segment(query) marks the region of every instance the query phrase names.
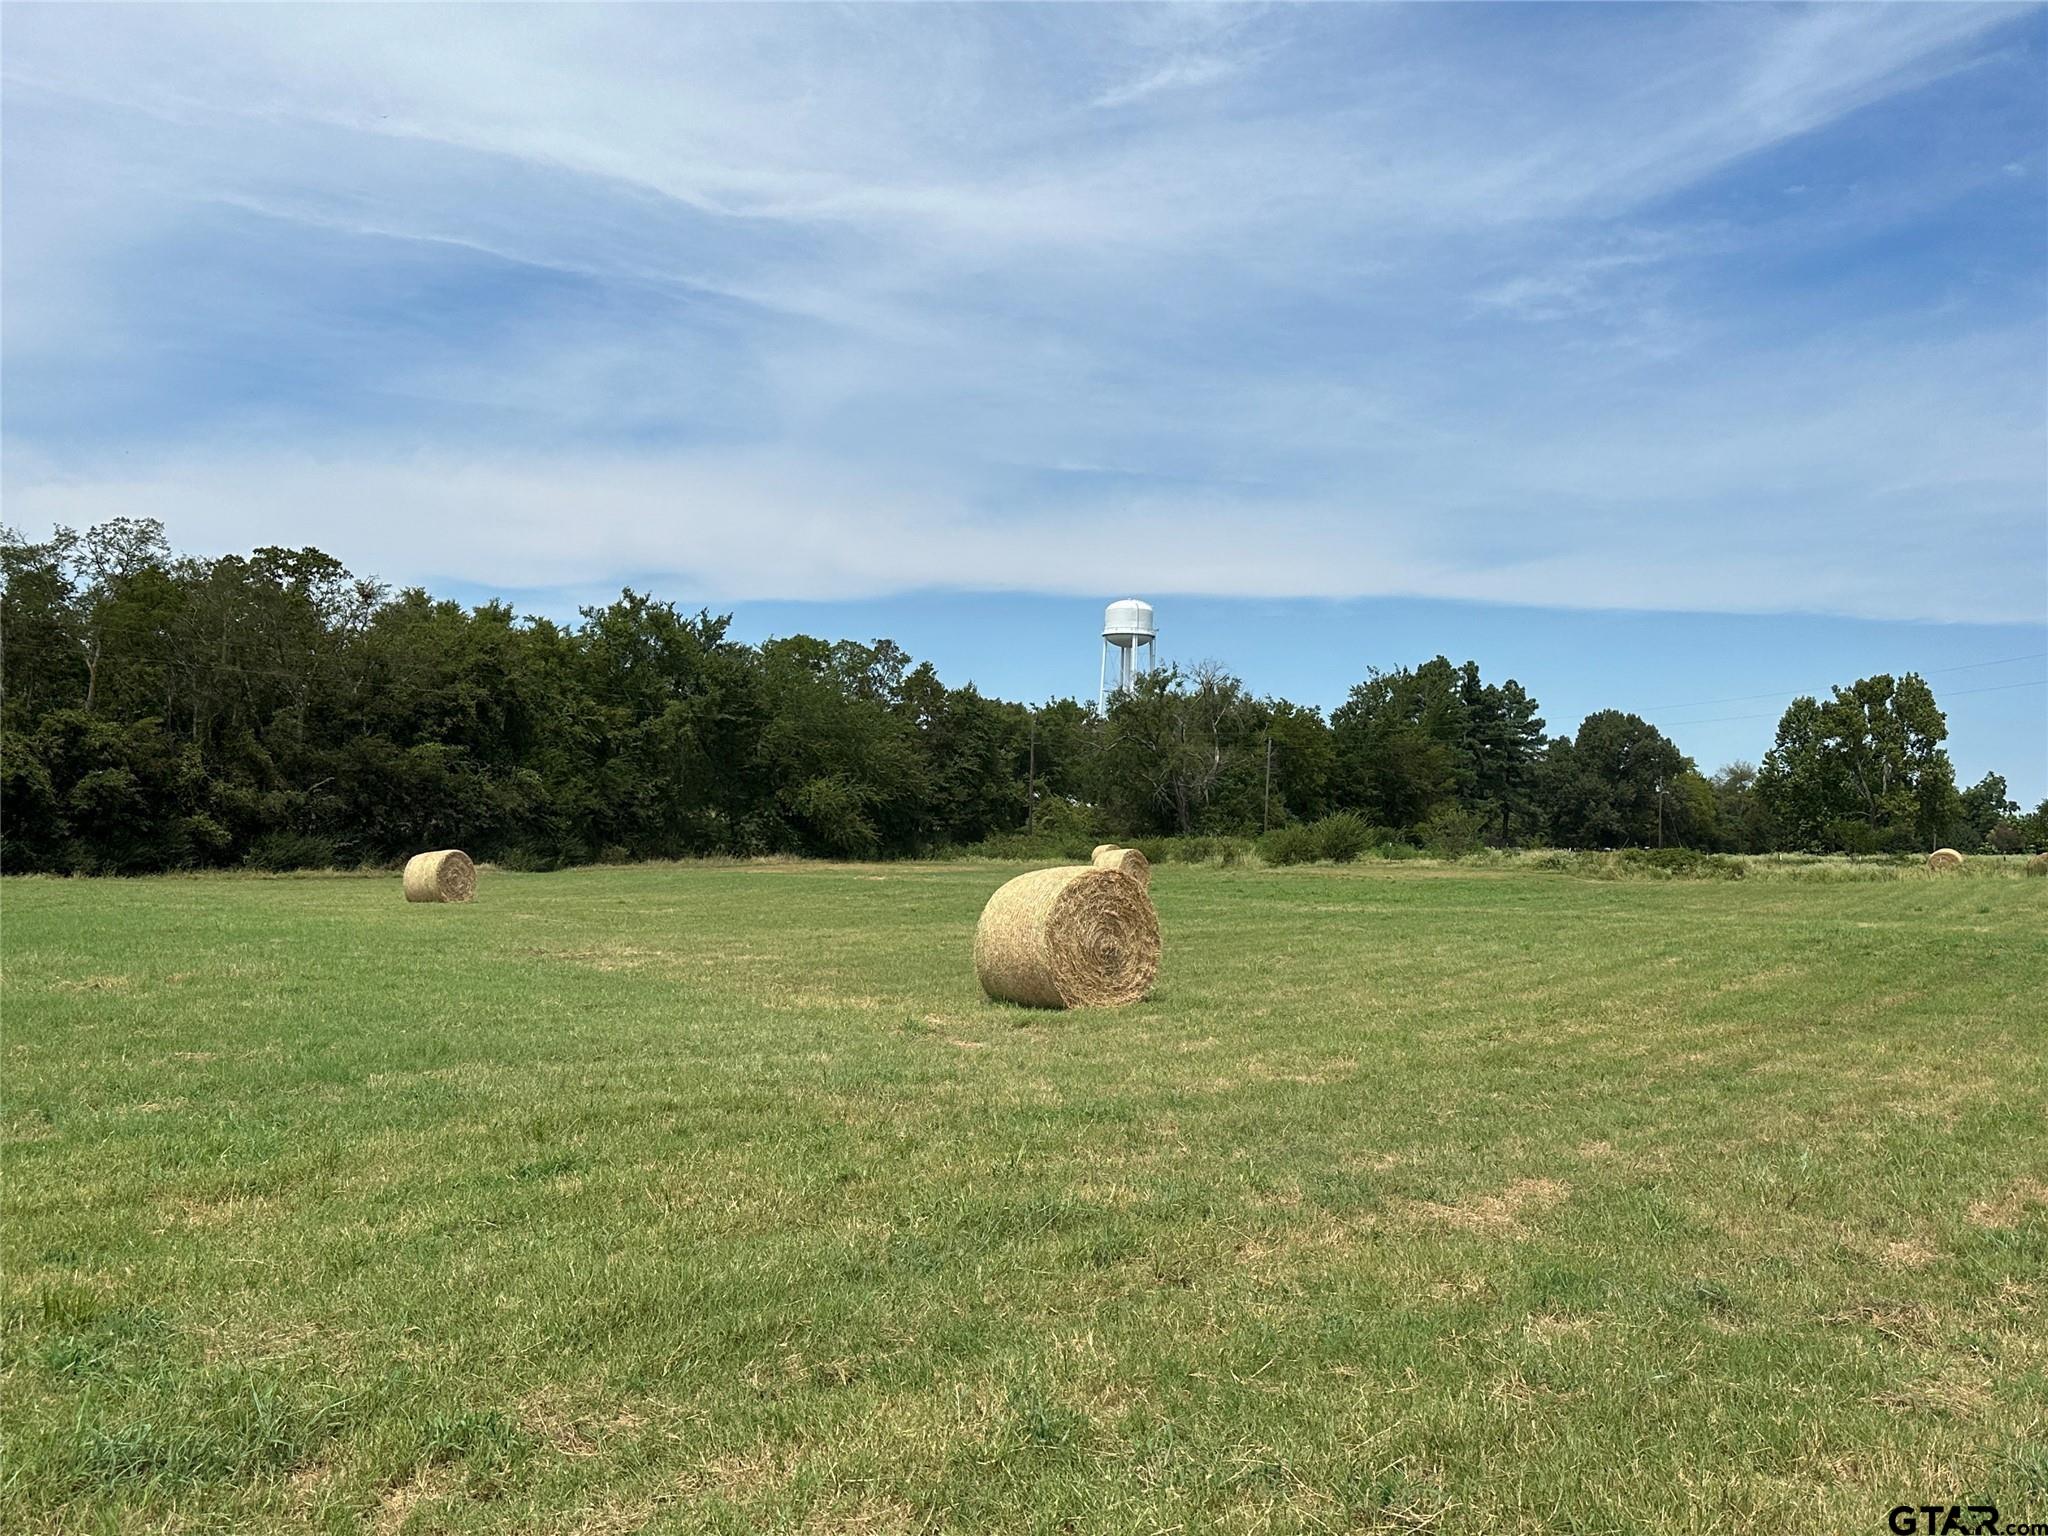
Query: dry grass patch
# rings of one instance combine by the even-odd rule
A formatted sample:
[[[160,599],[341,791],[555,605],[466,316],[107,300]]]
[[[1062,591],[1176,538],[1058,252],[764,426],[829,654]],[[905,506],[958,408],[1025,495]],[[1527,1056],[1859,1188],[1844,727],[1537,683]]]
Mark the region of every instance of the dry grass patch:
[[[424,1467],[408,1481],[383,1490],[370,1514],[370,1529],[378,1536],[406,1536],[443,1529],[445,1525],[427,1520],[437,1505],[461,1497],[462,1475],[458,1468],[447,1466]]]
[[[750,1450],[705,1458],[683,1476],[682,1486],[692,1492],[715,1495],[730,1502],[745,1503],[786,1485],[797,1471],[798,1457],[793,1447],[764,1441]]]
[[[574,1511],[568,1516],[574,1523],[566,1527],[569,1536],[628,1536],[648,1529],[664,1505],[674,1503],[673,1499],[646,1498],[635,1500],[608,1498],[594,1507]]]
[[[1255,1080],[1292,1083],[1302,1085],[1324,1085],[1347,1081],[1356,1076],[1359,1064],[1355,1057],[1338,1057],[1319,1062],[1289,1061],[1274,1062],[1264,1058],[1254,1058],[1245,1064],[1248,1077]]]
[[[1933,1347],[1942,1337],[1943,1321],[1940,1313],[1927,1305],[1886,1300],[1873,1300],[1854,1304],[1839,1311],[1823,1315],[1818,1320],[1825,1324],[1853,1326],[1871,1331],[1896,1343],[1920,1351]]]
[[[669,952],[620,944],[602,944],[567,950],[544,952],[560,962],[605,973],[638,971],[673,958]]]
[[[1594,1331],[1595,1319],[1585,1315],[1567,1315],[1546,1313],[1532,1316],[1524,1322],[1523,1333],[1531,1340],[1548,1344],[1560,1338],[1588,1336]]]
[[[1931,1413],[1966,1420],[1980,1420],[1995,1401],[1995,1383],[1979,1369],[1957,1366],[1909,1384],[1877,1394],[1871,1401],[1889,1412],[1900,1415],[1923,1415]]]
[[[1529,1178],[1514,1182],[1497,1193],[1472,1197],[1449,1204],[1431,1201],[1404,1202],[1396,1209],[1403,1220],[1413,1223],[1438,1226],[1495,1237],[1518,1238],[1528,1235],[1530,1228],[1524,1217],[1532,1217],[1559,1205],[1570,1193],[1570,1184],[1549,1178]]]
[[[896,1000],[870,994],[852,994],[813,989],[772,989],[765,992],[760,999],[761,1005],[772,1010],[812,1013],[827,1013],[843,1009],[866,1013],[878,1012],[898,1005]]]
[[[2048,1184],[2038,1179],[2022,1178],[1998,1196],[1972,1202],[1966,1210],[1966,1218],[1975,1226],[1999,1230],[2015,1228],[2030,1207],[2048,1206]]]
[[[108,974],[90,976],[74,979],[58,979],[48,983],[49,989],[62,993],[83,993],[126,990],[134,985],[134,977],[127,975]]]
[[[1917,1239],[1900,1239],[1887,1242],[1880,1251],[1879,1262],[1888,1268],[1912,1270],[1922,1268],[1936,1261],[1940,1256],[1939,1250]]]
[[[158,1202],[177,1225],[199,1228],[220,1227],[267,1212],[273,1203],[270,1197],[237,1192],[218,1196],[176,1195],[165,1197]]]

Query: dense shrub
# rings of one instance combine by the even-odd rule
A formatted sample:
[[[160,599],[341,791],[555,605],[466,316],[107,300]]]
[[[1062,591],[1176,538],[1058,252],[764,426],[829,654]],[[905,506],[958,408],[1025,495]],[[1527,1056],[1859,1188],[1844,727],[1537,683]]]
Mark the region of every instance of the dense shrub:
[[[1138,848],[1152,863],[1199,864],[1219,862],[1227,866],[1239,863],[1249,852],[1252,846],[1249,840],[1224,836],[1191,835],[1182,837],[1144,840],[1130,845]]]
[[[1036,838],[1062,848],[1077,848],[1084,853],[1104,840],[1099,815],[1092,806],[1057,796],[1047,796],[1039,802],[1029,829]]]
[[[1747,867],[1741,859],[1682,848],[1645,849],[1631,848],[1606,853],[1592,852],[1564,856],[1570,872],[1598,879],[1666,879],[1729,880],[1746,878]],[[1554,867],[1547,858],[1539,862],[1539,867]]]
[[[1093,845],[1070,837],[1052,837],[1023,832],[996,835],[954,851],[965,857],[1036,862],[1087,862]]]
[[[1310,862],[1321,856],[1321,842],[1314,823],[1292,823],[1269,831],[1258,841],[1257,848],[1261,860],[1269,865],[1284,866]]]
[[[1722,855],[1704,853],[1691,848],[1668,847],[1657,849],[1625,849],[1618,855],[1624,865],[1674,877],[1735,879],[1744,877],[1745,867],[1741,861]]]
[[[1352,862],[1374,846],[1377,839],[1374,830],[1365,818],[1354,812],[1340,811],[1324,817],[1313,825],[1320,857],[1339,863]]]
[[[1458,858],[1475,851],[1483,844],[1482,818],[1475,811],[1448,804],[1439,807],[1427,818],[1420,829],[1422,845],[1431,855],[1442,858]]]

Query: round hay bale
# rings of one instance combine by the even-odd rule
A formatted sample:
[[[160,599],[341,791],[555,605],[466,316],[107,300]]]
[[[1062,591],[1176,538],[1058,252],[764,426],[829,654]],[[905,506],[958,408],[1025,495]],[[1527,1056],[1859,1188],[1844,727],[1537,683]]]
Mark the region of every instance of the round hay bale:
[[[1093,867],[1115,870],[1134,880],[1142,890],[1149,887],[1150,873],[1149,861],[1141,851],[1109,844],[1095,848],[1091,861]]]
[[[410,902],[439,903],[466,903],[473,899],[476,883],[476,867],[467,854],[460,850],[441,850],[417,854],[408,860],[404,870],[403,885],[405,899]]]
[[[1939,848],[1929,855],[1926,861],[1927,866],[1931,871],[1939,872],[1959,868],[1964,862],[1964,856],[1952,848]]]
[[[1118,851],[1120,845],[1110,844],[1095,845],[1091,853],[1091,863],[1099,863],[1103,856]]]
[[[2042,852],[2031,857],[2024,867],[2026,874],[2039,876],[2048,875],[2048,852]]]
[[[1003,885],[986,904],[977,928],[974,955],[978,980],[991,999],[1047,1008],[1118,1006],[1146,997],[1159,969],[1160,941],[1156,912],[1144,888],[1118,871],[1087,866],[1063,866],[1022,874]]]

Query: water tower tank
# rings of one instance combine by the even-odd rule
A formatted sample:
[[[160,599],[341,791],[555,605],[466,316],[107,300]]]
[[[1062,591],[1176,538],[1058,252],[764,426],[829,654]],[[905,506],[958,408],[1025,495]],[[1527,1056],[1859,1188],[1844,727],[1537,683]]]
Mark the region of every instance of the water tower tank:
[[[1111,604],[1106,608],[1103,639],[1123,650],[1155,639],[1154,610],[1150,604],[1136,599],[1124,599]]]
[[[1124,599],[1109,604],[1105,612],[1103,633],[1103,661],[1098,698],[1099,706],[1106,708],[1112,692],[1123,693],[1133,688],[1138,670],[1139,650],[1146,651],[1148,665],[1156,661],[1156,629],[1153,606],[1139,599]],[[1113,646],[1117,653],[1114,682],[1110,676],[1110,654]]]

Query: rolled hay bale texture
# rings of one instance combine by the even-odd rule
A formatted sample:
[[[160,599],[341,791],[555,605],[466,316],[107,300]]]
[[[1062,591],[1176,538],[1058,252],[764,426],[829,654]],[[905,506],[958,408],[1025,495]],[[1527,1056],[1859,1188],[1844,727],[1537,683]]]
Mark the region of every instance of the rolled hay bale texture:
[[[1160,942],[1156,912],[1144,888],[1119,871],[1088,866],[1065,866],[1030,872],[1008,881],[988,900],[977,927],[974,956],[977,976],[991,999],[1047,1008],[1118,1006],[1146,997],[1159,970]]]
[[[1941,847],[1930,854],[1926,861],[1928,869],[1938,872],[1958,868],[1964,863],[1964,856],[1954,849]]]
[[[1110,845],[1101,845],[1094,850],[1091,861],[1093,868],[1116,870],[1135,881],[1141,889],[1149,888],[1150,872],[1149,861],[1141,851]]]
[[[473,899],[476,883],[476,868],[467,854],[460,850],[442,850],[417,854],[407,861],[403,876],[404,895],[408,902],[441,903],[466,903]]]

